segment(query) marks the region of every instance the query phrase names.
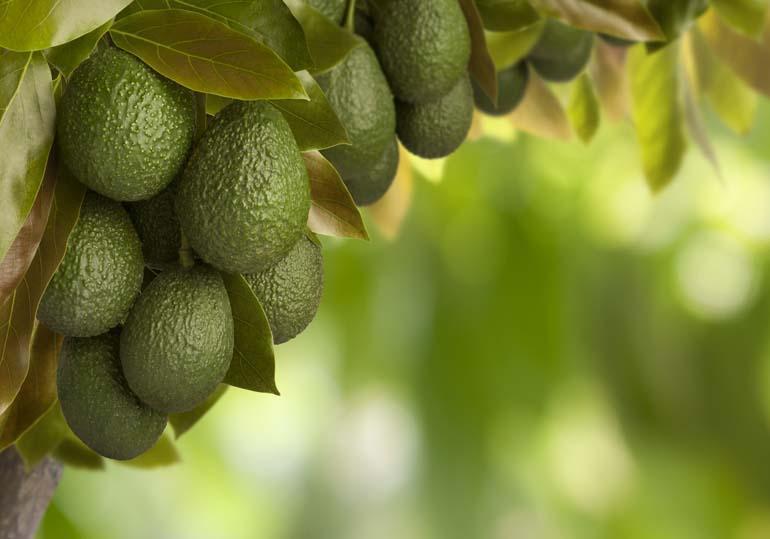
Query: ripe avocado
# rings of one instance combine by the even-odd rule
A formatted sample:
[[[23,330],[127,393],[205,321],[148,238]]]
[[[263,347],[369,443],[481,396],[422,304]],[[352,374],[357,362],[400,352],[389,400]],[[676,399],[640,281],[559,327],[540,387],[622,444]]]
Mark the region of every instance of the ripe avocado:
[[[348,133],[352,145],[341,145],[327,149],[322,152],[334,165],[357,201],[377,199],[378,187],[393,178],[373,177],[371,164],[379,162],[387,148],[393,144],[396,122],[393,97],[373,51],[365,41],[361,40],[359,46],[355,47],[340,64],[318,78],[318,82],[324,91],[330,104]]]
[[[397,102],[397,130],[399,139],[410,152],[425,158],[435,158],[444,157],[455,151],[464,141],[471,126],[473,113],[473,93],[469,77],[466,73],[455,85],[449,93],[433,101],[417,105],[403,102]]]
[[[193,141],[196,119],[195,97],[192,92],[159,75],[133,55],[115,48],[105,48],[95,53],[76,70],[67,86],[58,110],[57,141],[62,161],[79,180],[90,188],[114,200],[129,201],[149,198],[159,192],[171,182],[183,165]]]
[[[59,267],[53,276],[41,300],[37,315],[38,319],[54,331],[68,336],[87,337],[101,334],[124,320],[140,290],[144,266],[140,242],[127,213],[120,204],[89,191],[85,197],[80,212],[80,216],[68,239],[67,249]]]
[[[394,94],[399,100],[415,103],[422,103],[435,100],[449,92],[466,72],[471,50],[469,33],[466,20],[457,0],[390,0],[376,14],[374,37],[382,66]]]
[[[319,306],[323,287],[323,260],[320,246],[307,236],[303,236],[292,249],[286,257],[274,266],[256,274],[243,275],[263,306],[272,330],[274,344],[281,344],[293,338],[304,330],[314,318]]]
[[[174,208],[175,192],[173,184],[160,193],[149,199],[128,204],[127,209],[142,244],[142,250],[146,264],[157,267],[163,267],[178,260],[181,237],[178,220]]]
[[[308,4],[309,4],[328,18],[338,24],[342,22],[346,10],[347,0],[306,0]]]
[[[104,457],[121,460],[134,458],[152,447],[165,429],[168,417],[143,403],[131,392],[121,371],[119,355],[119,337],[114,333],[107,333],[96,337],[86,338],[65,338],[58,358],[57,381],[57,391],[63,414],[72,431],[89,447]]]
[[[286,255],[304,232],[310,206],[309,182],[306,168],[289,126],[282,114],[269,103],[262,101],[236,101],[219,112],[193,151],[177,187],[176,210],[182,230],[193,248],[204,260],[217,268],[230,273],[258,272],[274,264]]]
[[[123,371],[130,387],[141,400],[155,409],[168,413],[175,413],[190,410],[205,400],[223,379],[229,367],[233,351],[233,320],[227,292],[221,277],[215,270],[205,267],[195,267],[190,269],[176,269],[161,273],[143,290],[127,319],[121,336],[120,355]]]
[[[593,33],[572,27],[553,19],[548,19],[541,35],[537,42],[529,54],[528,59],[533,68],[546,80],[554,82],[566,82],[576,77],[585,67],[588,63],[593,46]]]
[[[496,106],[481,88],[475,80],[472,80],[475,104],[478,109],[487,114],[494,116],[503,116],[513,111],[523,99],[529,78],[529,70],[526,62],[522,61],[497,73],[498,87],[498,101]]]

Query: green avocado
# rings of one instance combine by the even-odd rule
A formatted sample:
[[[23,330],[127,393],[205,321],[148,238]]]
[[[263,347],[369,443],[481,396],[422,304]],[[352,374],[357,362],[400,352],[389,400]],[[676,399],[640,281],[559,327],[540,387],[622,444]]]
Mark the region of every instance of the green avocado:
[[[174,208],[175,194],[174,183],[153,198],[128,204],[127,209],[140,239],[142,244],[142,250],[146,264],[157,267],[164,267],[178,260],[181,237],[178,220]]]
[[[372,204],[380,199],[388,190],[396,176],[399,163],[399,151],[397,139],[394,135],[382,154],[372,165],[369,169],[355,175],[349,175],[345,182],[357,206],[364,206]]]
[[[87,338],[65,338],[58,357],[57,382],[57,391],[63,414],[72,431],[89,447],[104,457],[121,460],[134,458],[151,448],[164,431],[168,417],[143,403],[131,392],[121,371],[119,355],[119,337],[112,332],[95,337]]]
[[[330,104],[348,133],[351,144],[332,147],[322,152],[338,170],[357,202],[376,198],[384,179],[370,177],[373,163],[379,162],[384,153],[393,142],[396,123],[393,97],[373,51],[365,41],[360,40],[360,45],[354,48],[341,63],[328,72],[318,77],[318,82],[324,91]]]
[[[68,239],[66,252],[41,299],[37,315],[38,319],[51,329],[66,336],[85,337],[99,335],[123,321],[137,296],[142,282],[144,265],[140,241],[127,213],[120,204],[89,191],[85,196],[80,212],[80,216]]]
[[[120,356],[124,374],[132,391],[143,401],[155,409],[168,413],[176,413],[190,410],[205,400],[223,379],[229,367],[233,351],[233,320],[228,297],[222,278],[215,270],[205,267],[195,267],[190,269],[176,269],[161,273],[143,290],[130,313],[121,335]]]
[[[496,106],[488,97],[475,80],[472,80],[475,105],[480,111],[493,116],[503,116],[513,111],[523,99],[529,79],[529,72],[527,63],[522,61],[497,73],[498,89],[498,100]]]
[[[306,0],[308,4],[309,4],[328,18],[338,24],[342,22],[346,10],[347,0]]]
[[[275,344],[281,344],[293,338],[303,331],[314,318],[319,306],[323,287],[323,260],[320,246],[307,236],[303,236],[285,258],[272,267],[259,273],[243,275],[262,304],[270,324]]]
[[[450,92],[434,101],[416,105],[397,101],[397,130],[399,139],[410,152],[425,158],[437,158],[444,157],[454,152],[464,141],[471,126],[473,114],[473,93],[469,77],[466,73],[455,85]]]
[[[237,101],[219,112],[193,151],[177,187],[176,210],[182,230],[193,248],[204,260],[219,269],[231,273],[251,273],[260,271],[274,264],[284,257],[302,235],[306,226],[310,205],[309,181],[305,165],[289,126],[281,113],[269,103],[262,101]]]
[[[589,60],[593,46],[593,33],[566,25],[553,19],[548,19],[540,37],[528,56],[528,60],[537,73],[546,80],[554,82],[566,82],[575,78],[586,66]]]
[[[58,109],[57,132],[59,154],[63,163],[86,186],[112,199],[123,201],[146,199],[158,193],[172,181],[183,165],[193,141],[196,122],[195,96],[192,92],[161,76],[133,55],[112,47],[97,51],[76,70],[67,86]]]
[[[385,73],[395,96],[402,101],[421,103],[435,100],[449,92],[466,72],[471,50],[469,33],[466,21],[459,3],[455,0],[391,0],[383,5],[376,13],[374,36],[377,51]]]

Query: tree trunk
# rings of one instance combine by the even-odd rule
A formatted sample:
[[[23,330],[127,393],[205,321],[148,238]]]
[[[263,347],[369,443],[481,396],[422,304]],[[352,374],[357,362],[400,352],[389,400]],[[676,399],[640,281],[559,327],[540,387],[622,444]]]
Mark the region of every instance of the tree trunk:
[[[23,462],[14,448],[10,447],[0,453],[0,539],[32,539],[59,482],[62,469],[61,464],[48,457],[27,474],[24,468]]]

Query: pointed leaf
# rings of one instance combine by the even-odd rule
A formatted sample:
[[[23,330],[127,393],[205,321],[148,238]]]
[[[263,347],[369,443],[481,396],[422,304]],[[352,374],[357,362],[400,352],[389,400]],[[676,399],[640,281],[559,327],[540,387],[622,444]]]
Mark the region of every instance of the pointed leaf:
[[[34,325],[37,308],[41,297],[49,281],[59,264],[64,254],[68,237],[77,220],[84,193],[84,187],[61,169],[55,190],[53,206],[41,241],[34,259],[22,281],[0,307],[0,415],[11,405],[27,375],[30,358],[30,341]]]
[[[53,452],[54,457],[65,465],[76,468],[91,470],[101,470],[105,468],[104,458],[97,454],[78,439],[72,433],[59,444]]]
[[[486,32],[486,38],[487,44],[490,55],[498,71],[500,71],[517,63],[525,57],[536,43],[542,32],[543,28],[543,22],[536,22],[536,23],[518,30],[507,32]]]
[[[276,100],[271,103],[282,112],[292,130],[294,136],[301,151],[325,149],[340,144],[350,144],[347,132],[328,102],[325,95],[313,77],[307,71],[300,71],[297,75],[310,99],[309,101],[295,100]]]
[[[42,50],[69,42],[94,30],[112,18],[132,1],[130,0],[79,0],[75,1],[49,0],[3,0],[0,4],[0,47],[19,51]]]
[[[711,4],[724,19],[728,23],[734,28],[750,36],[756,36],[760,34],[764,27],[769,6],[767,0],[711,0]]]
[[[468,67],[470,73],[493,103],[497,103],[497,76],[496,69],[488,50],[482,21],[474,0],[459,0],[462,9],[466,19],[471,39],[471,56]]]
[[[584,73],[575,81],[570,98],[568,109],[568,114],[572,125],[581,140],[585,143],[590,142],[598,129],[600,122],[599,104],[590,79],[587,74]]]
[[[117,21],[110,30],[110,35],[117,46],[137,56],[161,74],[194,91],[245,100],[264,99],[308,99],[302,85],[293,72],[271,49],[220,22],[194,12],[174,9],[139,12]]]
[[[174,431],[174,435],[177,439],[193,427],[219,400],[226,391],[229,386],[225,384],[220,384],[214,392],[200,405],[190,411],[171,415],[169,417],[169,421]]]
[[[484,27],[493,31],[512,31],[527,27],[538,21],[540,18],[539,14],[534,10],[527,0],[476,0],[476,4],[483,21]]]
[[[685,122],[691,138],[709,163],[713,166],[718,176],[721,178],[721,169],[717,155],[702,117],[701,112],[696,103],[692,92],[688,85],[685,90],[684,95],[684,104]]]
[[[572,130],[565,110],[561,103],[551,90],[534,71],[530,70],[529,81],[523,99],[510,116],[510,120],[516,128],[540,137],[561,140],[569,140],[572,136]]]
[[[311,194],[311,208],[308,219],[308,227],[314,232],[324,235],[355,238],[368,240],[368,235],[360,213],[343,181],[333,165],[317,151],[302,153],[310,180]]]
[[[240,274],[222,274],[228,293],[234,320],[234,332],[235,338],[233,358],[224,383],[252,391],[279,394],[275,381],[275,364],[272,333],[263,308],[246,281]]]
[[[88,58],[95,48],[98,42],[109,29],[113,22],[111,18],[103,25],[71,42],[49,49],[44,53],[47,61],[68,79],[78,65]]]
[[[35,425],[19,438],[16,444],[16,448],[23,460],[27,469],[33,468],[49,454],[53,452],[71,433],[64,419],[60,406],[57,401],[42,417]]]
[[[413,181],[412,167],[408,152],[399,144],[399,163],[396,176],[392,184],[384,196],[378,201],[367,207],[368,214],[376,225],[383,237],[391,241],[397,238],[412,203]]]
[[[610,120],[617,121],[625,118],[629,112],[630,92],[626,64],[627,50],[611,46],[598,40],[595,50],[594,60],[591,65],[591,72],[599,99],[605,113]]]
[[[654,41],[664,39],[665,36],[660,27],[641,0],[530,0],[533,6],[550,15],[564,20],[573,26],[596,32],[603,33],[635,41]]]
[[[120,464],[143,469],[149,469],[168,466],[177,463],[181,460],[179,453],[170,437],[164,433],[154,445],[154,446],[141,455],[133,459],[125,461],[120,461]]]
[[[629,53],[629,65],[632,99],[632,114],[640,148],[644,172],[652,191],[658,191],[669,183],[680,168],[686,148],[683,126],[684,118],[679,96],[678,47],[670,46],[652,54],[647,54],[643,47],[637,45]]]
[[[54,135],[55,123],[55,107],[50,70],[41,53],[19,53],[0,50],[0,147],[2,151],[0,162],[0,198],[3,204],[3,210],[0,214],[0,258],[4,257],[25,221],[33,205],[42,180]]]

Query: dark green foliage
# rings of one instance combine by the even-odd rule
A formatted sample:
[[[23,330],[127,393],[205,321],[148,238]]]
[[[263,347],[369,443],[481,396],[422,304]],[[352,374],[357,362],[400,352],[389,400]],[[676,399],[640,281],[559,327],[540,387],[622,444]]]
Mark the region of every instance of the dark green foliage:
[[[348,0],[306,0],[306,2],[319,11],[328,18],[332,20],[336,23],[341,23],[344,17]]]
[[[494,116],[500,116],[505,115],[513,111],[523,99],[529,78],[529,72],[527,63],[522,61],[497,73],[498,87],[498,97],[497,106],[493,103],[476,82],[472,80],[474,99],[476,107],[484,113]]]
[[[57,391],[63,414],[72,431],[88,446],[102,456],[122,460],[134,458],[152,447],[164,430],[167,422],[166,416],[143,403],[131,392],[121,371],[119,355],[119,337],[114,332],[91,338],[65,338],[61,349],[57,374]]]
[[[181,240],[179,224],[174,208],[175,191],[171,186],[148,200],[128,204],[127,209],[142,243],[142,250],[146,264],[154,266],[163,266],[177,261]]]
[[[233,320],[227,293],[220,275],[212,269],[203,267],[172,270],[159,274],[141,293],[125,324],[121,337],[121,361],[128,384],[142,401],[163,412],[174,413],[190,410],[205,400],[223,379],[228,369],[233,351]]]
[[[397,101],[397,129],[399,139],[410,152],[425,158],[437,158],[447,156],[456,150],[465,139],[472,123],[473,109],[473,92],[468,74],[455,84],[449,93],[434,101],[416,105]]]
[[[304,330],[314,318],[321,300],[323,285],[323,260],[320,246],[304,235],[284,259],[274,266],[260,273],[243,275],[260,301],[269,321],[275,344],[280,344],[293,338]]]
[[[281,113],[269,103],[257,101],[249,102],[238,101],[222,110],[202,137],[189,160],[178,186],[176,208],[181,227],[196,252],[205,260],[219,269],[233,273],[258,272],[274,264],[284,257],[301,236],[305,228],[310,205],[309,184],[306,168],[288,124]]]
[[[593,46],[593,33],[566,25],[554,19],[550,19],[546,22],[543,32],[538,41],[530,53],[528,59],[533,68],[546,80],[556,82],[566,82],[576,77],[585,67],[588,63]]]
[[[371,177],[373,164],[379,162],[385,151],[392,142],[395,132],[396,121],[393,97],[374,53],[362,39],[361,44],[350,52],[344,61],[318,79],[332,107],[347,131],[351,144],[338,146],[322,151],[337,169],[348,187],[354,194],[355,201],[373,198],[367,186],[383,184],[383,178]]]
[[[101,334],[124,320],[141,287],[144,265],[140,242],[127,213],[120,204],[89,191],[86,196],[81,209],[79,219],[69,238],[66,252],[59,267],[50,282],[42,298],[37,315],[38,319],[54,331],[68,336],[87,337]]]
[[[465,18],[457,0],[391,0],[383,5],[376,15],[376,21],[374,33],[377,51],[383,68],[395,96],[400,100],[415,103],[432,101],[449,92],[466,71],[470,55],[470,38]]]
[[[126,201],[145,199],[155,195],[171,182],[182,166],[191,146],[195,129],[195,102],[193,93],[159,75],[134,56],[121,50],[106,47],[96,53],[76,70],[61,100],[57,124],[59,150],[63,162],[80,181],[92,189],[113,199]]]

